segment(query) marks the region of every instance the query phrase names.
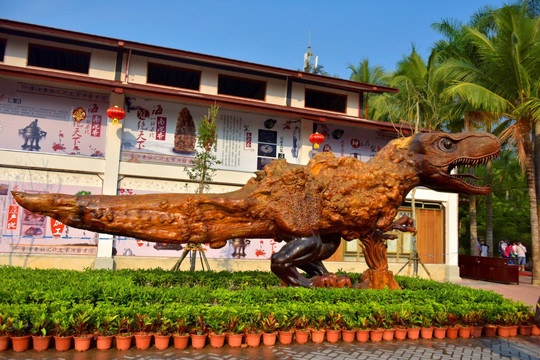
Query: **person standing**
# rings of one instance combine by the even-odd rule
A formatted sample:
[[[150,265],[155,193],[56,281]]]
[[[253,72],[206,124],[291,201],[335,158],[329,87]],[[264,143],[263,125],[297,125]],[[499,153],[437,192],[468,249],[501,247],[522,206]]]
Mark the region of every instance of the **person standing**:
[[[488,257],[489,249],[489,247],[487,245],[483,240],[480,244],[480,256],[483,257]]]
[[[516,244],[516,251],[518,260],[519,270],[519,271],[523,272],[525,271],[526,259],[527,248],[520,242]]]

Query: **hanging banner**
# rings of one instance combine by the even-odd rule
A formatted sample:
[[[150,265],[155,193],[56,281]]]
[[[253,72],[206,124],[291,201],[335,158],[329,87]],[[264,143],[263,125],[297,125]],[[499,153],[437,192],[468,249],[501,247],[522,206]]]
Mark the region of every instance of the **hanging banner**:
[[[126,98],[127,112],[124,122],[124,131],[122,143],[122,161],[157,163],[184,165],[191,164],[197,141],[196,133],[199,122],[208,112],[208,107],[170,103],[160,101],[131,98]],[[300,140],[300,120],[294,120],[244,112],[237,112],[224,109],[220,109],[217,122],[218,134],[216,156],[221,163],[215,166],[216,169],[251,172],[262,169],[266,164],[275,159],[285,159],[291,163],[298,163],[298,155]]]
[[[0,79],[0,148],[4,149],[56,154],[96,157],[104,157],[105,150],[107,118],[106,111],[108,107],[109,99],[108,95],[86,91],[68,89]]]

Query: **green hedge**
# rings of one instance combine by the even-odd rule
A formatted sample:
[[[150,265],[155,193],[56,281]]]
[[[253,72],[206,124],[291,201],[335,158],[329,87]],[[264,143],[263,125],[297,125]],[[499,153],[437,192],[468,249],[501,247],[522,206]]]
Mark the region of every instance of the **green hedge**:
[[[403,291],[377,290],[282,288],[276,275],[266,272],[175,272],[158,269],[150,270],[120,270],[116,271],[98,270],[73,271],[52,269],[44,270],[5,266],[0,268],[2,283],[0,290],[0,318],[10,317],[32,324],[41,313],[53,319],[70,319],[81,313],[90,314],[89,326],[101,323],[104,317],[135,318],[137,314],[145,314],[154,319],[166,318],[174,321],[181,318],[192,326],[200,316],[225,321],[236,315],[246,324],[261,316],[265,317],[273,313],[280,322],[305,316],[311,319],[322,318],[329,320],[329,314],[338,314],[352,325],[366,318],[385,316],[388,324],[400,313],[408,314],[409,321],[418,322],[436,318],[436,314],[449,314],[463,320],[475,313],[483,322],[500,321],[503,315],[510,314],[522,318],[531,314],[531,309],[521,303],[515,303],[494,292],[474,289],[453,284],[399,276],[395,276]],[[348,274],[355,283],[359,281],[361,274]]]

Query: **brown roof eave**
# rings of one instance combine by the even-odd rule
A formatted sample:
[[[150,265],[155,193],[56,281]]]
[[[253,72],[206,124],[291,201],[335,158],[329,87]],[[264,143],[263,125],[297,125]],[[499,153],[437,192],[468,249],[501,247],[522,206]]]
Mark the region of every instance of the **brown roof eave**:
[[[141,84],[123,83],[116,81],[93,78],[83,75],[20,67],[0,64],[0,74],[15,77],[21,77],[72,85],[85,86],[112,92],[126,92],[155,97],[209,104],[218,103],[219,105],[237,109],[263,111],[282,116],[297,117],[319,122],[332,122],[346,124],[354,124],[367,127],[395,131],[395,124],[373,120],[363,119],[338,113],[328,112],[312,109],[289,107],[252,100],[226,96],[206,94],[192,91]]]

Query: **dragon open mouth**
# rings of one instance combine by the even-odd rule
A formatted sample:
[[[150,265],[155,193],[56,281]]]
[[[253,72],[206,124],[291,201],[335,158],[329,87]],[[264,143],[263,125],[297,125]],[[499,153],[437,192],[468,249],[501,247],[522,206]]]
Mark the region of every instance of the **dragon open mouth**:
[[[464,167],[468,168],[487,163],[490,160],[497,158],[499,155],[499,151],[491,154],[480,158],[463,158],[457,159],[447,166],[447,175],[453,179],[462,183],[468,187],[479,190],[488,190],[492,187],[488,186],[484,186],[476,185],[475,180],[481,180],[483,179],[471,174],[459,174],[461,173],[453,174],[451,173],[453,169],[460,167]]]

